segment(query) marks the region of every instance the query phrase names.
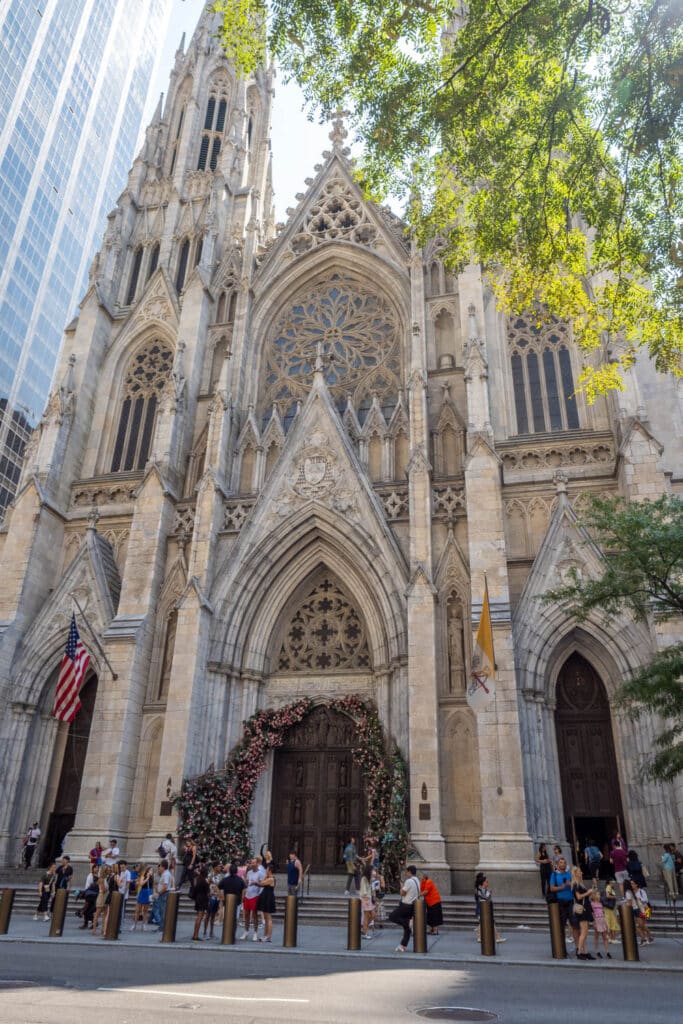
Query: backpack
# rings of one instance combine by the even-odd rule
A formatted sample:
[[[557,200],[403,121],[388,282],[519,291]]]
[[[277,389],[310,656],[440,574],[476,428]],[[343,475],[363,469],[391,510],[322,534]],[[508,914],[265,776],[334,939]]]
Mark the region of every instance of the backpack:
[[[166,859],[167,854],[163,842],[161,842],[156,851],[161,859]]]

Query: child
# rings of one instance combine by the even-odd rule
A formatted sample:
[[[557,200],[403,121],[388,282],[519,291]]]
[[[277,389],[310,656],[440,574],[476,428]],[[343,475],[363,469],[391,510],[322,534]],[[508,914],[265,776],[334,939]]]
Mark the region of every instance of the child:
[[[593,914],[593,927],[595,950],[598,959],[602,959],[602,955],[599,951],[600,936],[602,936],[606,957],[611,960],[611,955],[608,949],[608,927],[605,915],[605,910],[602,903],[600,894],[597,889],[593,889],[590,898],[591,906]]]
[[[612,944],[618,944],[621,930],[616,910],[616,889],[614,880],[609,880],[606,886],[603,901],[605,915],[609,936],[609,942]]]

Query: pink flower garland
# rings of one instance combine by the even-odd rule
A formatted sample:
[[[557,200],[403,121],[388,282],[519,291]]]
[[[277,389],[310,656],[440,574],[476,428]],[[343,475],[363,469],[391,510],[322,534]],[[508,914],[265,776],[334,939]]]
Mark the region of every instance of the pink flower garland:
[[[193,838],[198,843],[202,859],[214,862],[243,861],[250,853],[249,817],[255,789],[264,768],[269,751],[282,745],[288,731],[303,720],[313,709],[314,703],[306,697],[279,709],[261,709],[245,722],[243,738],[233,750],[222,771],[209,771],[198,777],[184,780],[180,793],[174,800],[180,819],[178,831],[181,838]],[[406,854],[408,836],[406,827],[407,775],[404,761],[395,745],[388,751],[378,713],[374,704],[352,695],[331,701],[329,707],[352,718],[356,726],[358,740],[352,751],[353,759],[363,774],[366,792],[368,825],[364,837],[365,844],[380,845],[385,872],[391,880],[397,875]]]

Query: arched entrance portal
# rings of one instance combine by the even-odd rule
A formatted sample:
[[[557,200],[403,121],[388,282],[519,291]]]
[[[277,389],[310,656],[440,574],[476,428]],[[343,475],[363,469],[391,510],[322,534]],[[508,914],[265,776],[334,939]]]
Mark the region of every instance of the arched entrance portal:
[[[69,724],[61,767],[60,776],[53,808],[50,814],[43,851],[42,862],[46,864],[59,855],[64,837],[74,824],[79,800],[82,780],[96,698],[98,680],[96,675],[91,675],[80,691],[81,708],[73,721]]]
[[[555,720],[566,832],[575,850],[582,850],[590,837],[603,850],[615,830],[623,830],[624,823],[609,706],[604,686],[598,674],[586,659],[574,652],[561,668],[557,683]]]
[[[330,708],[321,706],[290,730],[283,745],[274,752],[273,789],[270,831],[273,855],[277,863],[284,864],[290,850],[296,849],[303,864],[310,864],[315,871],[332,871],[342,865],[341,854],[350,835],[360,841],[364,830],[366,812],[360,771],[353,761],[352,749],[356,740],[356,726],[347,716]]]

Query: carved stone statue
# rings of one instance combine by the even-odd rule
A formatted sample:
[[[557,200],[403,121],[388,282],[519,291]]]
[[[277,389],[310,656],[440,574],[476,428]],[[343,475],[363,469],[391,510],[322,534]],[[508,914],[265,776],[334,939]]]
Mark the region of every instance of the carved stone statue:
[[[462,607],[460,601],[454,600],[448,603],[448,669],[449,693],[453,696],[464,696],[466,691],[465,667],[466,663],[464,641],[464,629]]]

